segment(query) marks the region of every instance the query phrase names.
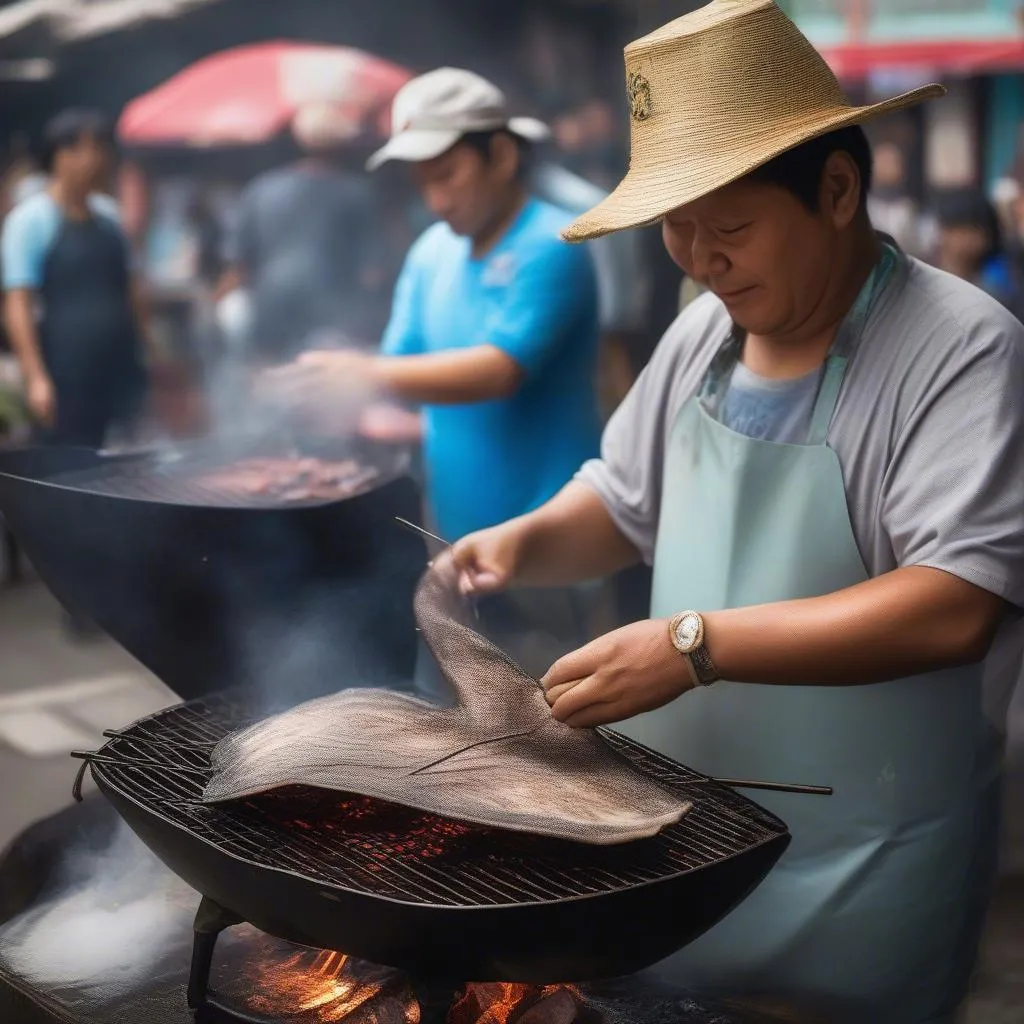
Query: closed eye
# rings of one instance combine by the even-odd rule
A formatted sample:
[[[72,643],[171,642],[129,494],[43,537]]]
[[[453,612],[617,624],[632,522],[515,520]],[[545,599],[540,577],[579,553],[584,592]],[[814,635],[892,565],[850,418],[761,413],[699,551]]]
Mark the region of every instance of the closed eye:
[[[735,235],[751,225],[748,223],[734,227],[726,228],[720,228],[719,233],[723,235]]]

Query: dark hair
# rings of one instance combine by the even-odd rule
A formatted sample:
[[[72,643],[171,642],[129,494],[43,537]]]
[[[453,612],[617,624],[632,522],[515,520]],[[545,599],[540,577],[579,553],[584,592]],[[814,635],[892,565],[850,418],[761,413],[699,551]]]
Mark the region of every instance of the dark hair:
[[[966,188],[945,193],[936,200],[935,207],[936,220],[940,228],[971,227],[978,228],[984,231],[989,240],[989,247],[982,259],[983,263],[1001,254],[1003,250],[1002,231],[998,214],[993,204],[984,193],[976,189]]]
[[[851,157],[859,170],[861,182],[861,207],[865,206],[872,181],[872,157],[870,144],[862,127],[855,125],[819,136],[783,153],[751,173],[747,180],[778,186],[790,192],[812,213],[818,212],[822,178],[828,158],[835,152],[845,152]]]
[[[492,158],[492,143],[496,136],[503,135],[509,138],[517,145],[518,157],[517,180],[524,181],[529,177],[532,159],[532,144],[527,140],[505,129],[496,129],[467,133],[460,138],[456,145],[466,145],[481,154],[488,163]]]
[[[44,129],[41,161],[43,169],[48,172],[52,171],[56,157],[61,150],[74,146],[85,136],[90,136],[114,149],[115,139],[113,127],[107,117],[98,110],[77,108],[63,111],[47,123]]]

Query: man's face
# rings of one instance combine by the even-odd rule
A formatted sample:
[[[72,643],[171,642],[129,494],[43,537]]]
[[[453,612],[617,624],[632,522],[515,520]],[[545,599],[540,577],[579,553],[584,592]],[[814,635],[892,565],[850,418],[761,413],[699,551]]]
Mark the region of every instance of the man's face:
[[[741,180],[668,214],[663,221],[663,238],[669,253],[686,274],[721,298],[735,322],[749,333],[761,336],[780,335],[796,331],[811,317],[827,285],[839,238],[833,212],[812,213],[793,195],[781,187]]]
[[[89,132],[85,132],[71,145],[63,148],[59,154],[55,170],[58,177],[77,188],[89,190],[101,187],[105,184],[112,168],[113,156],[109,145]]]
[[[506,160],[496,153],[489,160],[475,148],[464,144],[459,144],[436,159],[413,165],[415,181],[425,204],[435,216],[447,223],[456,234],[472,238],[484,231],[492,222],[501,206],[503,194],[514,177],[514,165],[510,176]]]

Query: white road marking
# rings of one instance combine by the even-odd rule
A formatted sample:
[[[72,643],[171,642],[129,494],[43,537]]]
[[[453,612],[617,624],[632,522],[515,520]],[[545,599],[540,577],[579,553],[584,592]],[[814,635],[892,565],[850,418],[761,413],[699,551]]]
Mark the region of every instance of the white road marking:
[[[70,723],[47,711],[27,709],[7,712],[0,716],[0,739],[19,752],[34,757],[50,757],[67,755],[71,750],[94,745],[95,735]]]
[[[0,741],[22,754],[32,757],[66,756],[71,749],[93,748],[99,744],[104,729],[121,727],[174,702],[140,675],[118,673],[99,677],[73,680],[0,695]]]
[[[144,684],[143,677],[124,673],[93,678],[75,680],[17,691],[0,695],[0,716],[12,711],[72,703],[129,689],[134,689]]]

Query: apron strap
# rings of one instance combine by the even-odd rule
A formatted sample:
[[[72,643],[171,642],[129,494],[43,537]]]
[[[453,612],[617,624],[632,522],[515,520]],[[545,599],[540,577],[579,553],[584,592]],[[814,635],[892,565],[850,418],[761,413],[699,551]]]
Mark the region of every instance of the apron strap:
[[[826,361],[813,412],[807,439],[808,445],[824,445],[837,404],[847,368],[853,352],[861,340],[867,321],[877,301],[895,272],[898,262],[897,250],[883,242],[881,256],[841,327],[831,351]]]
[[[848,357],[834,354],[828,358],[817,396],[807,437],[807,445],[825,445],[828,432],[838,400],[848,363]]]

